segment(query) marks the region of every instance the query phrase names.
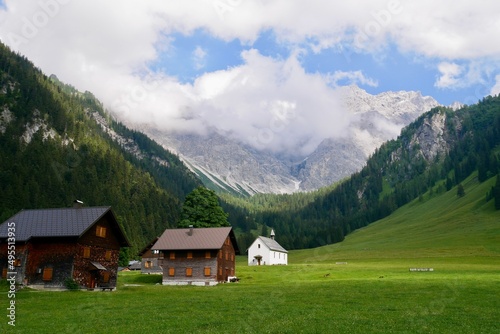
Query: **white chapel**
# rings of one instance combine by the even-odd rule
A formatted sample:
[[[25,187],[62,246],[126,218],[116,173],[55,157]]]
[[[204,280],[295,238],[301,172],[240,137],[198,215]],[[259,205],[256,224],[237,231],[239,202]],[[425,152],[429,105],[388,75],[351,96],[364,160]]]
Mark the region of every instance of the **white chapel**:
[[[274,230],[271,230],[270,238],[262,236],[257,237],[257,238],[247,250],[248,254],[248,266],[257,265],[287,265],[288,261],[288,254],[287,250],[282,247],[275,239],[275,235]]]

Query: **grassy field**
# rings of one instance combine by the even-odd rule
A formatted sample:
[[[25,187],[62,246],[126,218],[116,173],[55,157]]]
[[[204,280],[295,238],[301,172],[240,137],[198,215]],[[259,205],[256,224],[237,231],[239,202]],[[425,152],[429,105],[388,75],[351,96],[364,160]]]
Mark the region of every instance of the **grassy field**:
[[[241,279],[240,283],[223,284],[213,287],[170,287],[158,285],[161,276],[121,273],[117,292],[40,292],[27,289],[19,291],[16,296],[16,328],[7,327],[7,300],[3,291],[0,306],[4,313],[0,326],[3,333],[308,333],[500,333],[500,212],[494,211],[492,202],[486,203],[485,195],[493,181],[480,184],[472,178],[464,182],[466,197],[458,198],[455,190],[412,203],[385,219],[349,235],[344,242],[314,249],[289,252],[289,266],[274,266],[248,267],[244,256],[237,257],[237,274]],[[410,272],[408,268],[433,268],[433,272]],[[0,289],[7,290],[5,283]]]

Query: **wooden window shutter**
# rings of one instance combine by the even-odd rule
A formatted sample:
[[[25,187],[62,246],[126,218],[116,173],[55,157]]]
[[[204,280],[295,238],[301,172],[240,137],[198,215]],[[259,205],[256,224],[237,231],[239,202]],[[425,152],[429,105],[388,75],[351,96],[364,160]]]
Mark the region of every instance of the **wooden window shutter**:
[[[53,272],[53,268],[51,268],[46,267],[43,271],[43,280],[46,281],[50,281],[52,280]]]
[[[176,276],[175,275],[175,268],[171,267],[169,267],[168,273],[170,277]]]
[[[110,261],[112,257],[112,252],[111,250],[107,250],[105,255],[105,259],[108,261]]]
[[[170,258],[169,256],[170,260],[174,260],[175,258],[175,252],[171,251],[170,254]]]
[[[186,275],[187,277],[191,277],[192,275],[192,268],[188,267],[187,269],[186,267]]]
[[[187,257],[188,259],[192,259],[193,257],[193,252],[192,251],[188,251],[187,253]]]
[[[106,237],[106,227],[100,226],[98,225],[96,228],[96,236],[104,238]]]
[[[83,258],[90,258],[90,247],[84,247],[83,250]]]
[[[103,272],[102,275],[102,282],[105,283],[109,283],[110,276],[109,272]]]
[[[207,259],[211,258],[211,252],[210,251],[206,251],[205,254],[205,258],[207,258]]]
[[[211,274],[211,267],[205,267],[204,270],[204,275],[206,276],[210,276]]]

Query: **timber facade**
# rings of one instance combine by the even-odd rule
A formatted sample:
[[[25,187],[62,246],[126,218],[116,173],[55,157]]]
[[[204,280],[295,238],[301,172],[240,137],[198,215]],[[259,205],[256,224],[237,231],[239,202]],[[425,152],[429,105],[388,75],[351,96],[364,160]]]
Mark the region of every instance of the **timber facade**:
[[[2,278],[11,278],[15,276],[16,283],[31,286],[37,288],[65,288],[70,281],[85,289],[105,288],[112,289],[116,287],[118,263],[120,248],[130,246],[109,207],[100,207],[86,208],[76,207],[64,209],[23,210],[0,225],[0,266],[2,270]],[[10,242],[7,225],[15,226],[15,243]],[[16,249],[13,262],[12,254],[11,249]]]
[[[167,229],[151,249],[160,251],[162,259],[163,275],[163,285],[213,285],[227,281],[229,277],[235,276],[235,256],[240,253],[231,227],[222,227],[220,228],[199,228],[177,229]]]

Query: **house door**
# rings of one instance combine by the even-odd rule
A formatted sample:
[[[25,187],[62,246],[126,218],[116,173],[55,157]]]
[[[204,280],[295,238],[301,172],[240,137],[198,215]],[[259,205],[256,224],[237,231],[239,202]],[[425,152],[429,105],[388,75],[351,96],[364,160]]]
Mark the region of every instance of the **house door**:
[[[97,279],[98,275],[98,271],[96,270],[92,270],[94,271],[90,271],[90,281],[89,288],[94,289],[96,286]]]

